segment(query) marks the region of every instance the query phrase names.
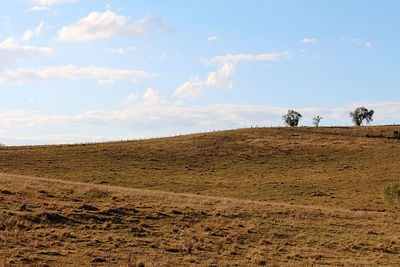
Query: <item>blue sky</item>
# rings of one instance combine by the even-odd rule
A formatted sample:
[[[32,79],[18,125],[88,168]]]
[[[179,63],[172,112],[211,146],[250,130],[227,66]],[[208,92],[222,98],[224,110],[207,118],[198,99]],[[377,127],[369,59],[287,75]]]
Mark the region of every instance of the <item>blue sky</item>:
[[[70,143],[154,137],[255,125],[282,126],[282,115],[289,109],[295,109],[303,115],[300,125],[308,126],[316,115],[322,115],[321,125],[352,125],[348,113],[359,106],[375,109],[376,113],[373,124],[400,124],[399,71],[398,35],[400,2],[396,1],[204,1],[146,1],[30,0],[2,0],[0,15],[0,92],[0,142],[9,145]]]

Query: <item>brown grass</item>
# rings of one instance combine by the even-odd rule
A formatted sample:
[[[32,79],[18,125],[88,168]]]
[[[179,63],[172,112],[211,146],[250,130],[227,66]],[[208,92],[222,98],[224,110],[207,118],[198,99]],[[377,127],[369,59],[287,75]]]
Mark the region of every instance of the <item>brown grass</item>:
[[[366,210],[383,210],[387,208],[380,196],[381,189],[388,183],[400,180],[400,162],[398,158],[400,151],[400,141],[395,139],[366,137],[366,135],[392,137],[394,129],[398,130],[400,126],[380,126],[378,127],[352,127],[312,128],[306,127],[245,129],[149,140],[76,145],[13,147],[0,148],[0,172],[35,176],[75,181],[114,185],[133,188],[138,188],[263,201],[273,201],[307,205],[318,205]]]
[[[271,203],[143,190],[51,180],[13,175],[0,175],[2,217],[0,219],[0,236],[7,239],[6,264],[53,265],[99,265],[138,266],[141,262],[147,266],[186,266],[190,265],[213,266],[283,266],[314,265],[357,266],[396,265],[400,264],[398,255],[400,251],[399,226],[399,216],[398,212],[355,211],[323,207]],[[104,192],[94,194],[87,192]],[[21,211],[23,205],[27,206]]]
[[[0,258],[5,265],[59,265],[176,266],[293,266],[306,265],[365,266],[388,265],[395,266],[400,264],[399,209],[388,210],[380,196],[383,185],[400,180],[400,141],[393,138],[393,130],[398,130],[400,126],[379,127],[289,128],[259,128],[138,141],[75,145],[17,147],[0,147],[0,172],[10,173],[0,175]]]

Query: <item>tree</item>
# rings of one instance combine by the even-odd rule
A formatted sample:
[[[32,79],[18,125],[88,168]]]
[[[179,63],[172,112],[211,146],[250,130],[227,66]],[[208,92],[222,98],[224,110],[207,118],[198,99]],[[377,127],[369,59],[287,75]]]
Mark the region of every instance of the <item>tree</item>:
[[[317,128],[319,125],[319,124],[323,117],[318,115],[317,116],[313,118],[313,123],[312,121],[313,125],[315,125]]]
[[[357,126],[361,126],[361,125],[365,119],[367,123],[369,123],[374,120],[372,118],[374,114],[374,110],[368,110],[367,108],[363,107],[358,107],[354,112],[350,112],[350,116],[352,119],[353,123]]]
[[[288,113],[286,115],[282,116],[282,118],[285,124],[288,126],[294,127],[298,125],[300,118],[301,120],[302,115],[299,113],[293,110],[288,110]]]

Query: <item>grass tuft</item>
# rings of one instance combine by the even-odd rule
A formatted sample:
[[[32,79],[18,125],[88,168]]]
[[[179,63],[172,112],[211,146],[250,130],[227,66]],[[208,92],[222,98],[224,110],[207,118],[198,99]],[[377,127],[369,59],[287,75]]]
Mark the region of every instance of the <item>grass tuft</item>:
[[[383,188],[382,195],[383,200],[388,204],[390,208],[393,208],[393,205],[395,201],[399,202],[400,204],[400,184],[398,183],[392,183],[387,185]]]

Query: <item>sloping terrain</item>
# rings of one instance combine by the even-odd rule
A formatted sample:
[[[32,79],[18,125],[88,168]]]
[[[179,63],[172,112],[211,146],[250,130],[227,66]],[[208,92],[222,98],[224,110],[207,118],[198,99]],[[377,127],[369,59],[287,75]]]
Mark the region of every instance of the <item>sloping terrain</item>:
[[[244,129],[147,140],[74,145],[15,147],[0,147],[0,172],[43,177],[72,181],[114,185],[133,188],[138,188],[262,201],[271,201],[298,204],[349,208],[356,210],[385,210],[386,206],[382,201],[380,195],[383,186],[391,182],[400,180],[400,140],[393,138],[393,130],[400,130],[400,126],[381,126],[377,127],[324,127],[266,128]]]
[[[71,265],[78,266],[139,266],[140,262],[148,266],[190,266],[194,265],[209,266],[327,266],[370,266],[385,265],[398,266],[400,262],[399,215],[393,212],[352,211],[347,209],[339,209],[241,200],[133,189],[12,175],[0,175],[0,214],[1,260],[6,264],[20,265],[51,266]]]
[[[285,128],[254,128],[147,140],[71,145],[11,147],[0,147],[0,242],[1,260],[4,266],[17,265],[56,266],[65,265],[86,266],[90,265],[107,266],[167,266],[305,266],[355,266],[400,265],[399,209],[389,209],[380,197],[384,184],[400,181],[400,140],[392,135],[400,126],[377,127]]]

